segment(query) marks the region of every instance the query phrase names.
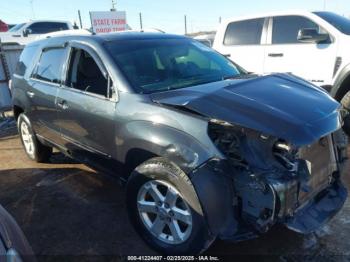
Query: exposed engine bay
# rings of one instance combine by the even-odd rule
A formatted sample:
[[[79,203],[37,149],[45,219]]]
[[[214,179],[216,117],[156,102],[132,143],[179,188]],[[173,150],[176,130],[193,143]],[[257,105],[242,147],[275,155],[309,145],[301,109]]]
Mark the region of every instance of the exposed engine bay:
[[[306,233],[313,230],[317,223],[311,223],[295,221],[295,213],[304,208],[308,212],[305,207],[315,200],[319,194],[324,194],[325,190],[335,183],[340,174],[341,164],[346,159],[346,140],[342,134],[334,134],[323,137],[310,145],[297,147],[279,138],[262,134],[256,131],[213,119],[209,125],[208,133],[216,146],[226,157],[231,170],[230,176],[232,181],[236,204],[239,208],[241,218],[259,233],[266,232],[275,222],[283,222],[293,230]],[[289,225],[287,221],[293,221]]]

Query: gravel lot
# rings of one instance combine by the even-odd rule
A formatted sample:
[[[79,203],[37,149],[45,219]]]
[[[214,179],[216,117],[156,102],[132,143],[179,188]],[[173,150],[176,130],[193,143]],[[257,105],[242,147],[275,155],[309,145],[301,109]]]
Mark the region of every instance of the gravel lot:
[[[14,216],[26,235],[40,261],[65,261],[69,259],[82,260],[114,261],[121,257],[128,255],[156,255],[138,237],[129,223],[126,212],[124,190],[119,184],[117,179],[96,172],[81,164],[75,162],[59,153],[55,153],[50,164],[37,164],[27,160],[15,128],[5,130],[0,132],[0,203]],[[311,235],[300,235],[281,227],[276,227],[267,234],[258,239],[234,244],[228,242],[218,241],[207,251],[208,255],[222,256],[227,259],[231,256],[235,257],[235,261],[243,260],[294,261],[350,261],[350,201],[347,201],[342,211],[327,225],[318,232]],[[350,185],[348,174],[345,178],[348,189]]]

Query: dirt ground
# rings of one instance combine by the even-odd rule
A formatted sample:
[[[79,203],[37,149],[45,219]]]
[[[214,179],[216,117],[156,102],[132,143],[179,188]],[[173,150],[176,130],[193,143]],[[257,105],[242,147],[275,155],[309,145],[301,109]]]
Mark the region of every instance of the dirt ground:
[[[40,261],[68,261],[68,257],[82,260],[94,258],[99,261],[114,261],[127,255],[156,255],[154,251],[150,250],[135,233],[127,218],[124,194],[125,190],[119,184],[117,179],[96,172],[81,164],[75,162],[59,153],[55,153],[50,164],[36,164],[27,159],[20,143],[16,130],[12,128],[4,132],[0,130],[0,202],[15,218],[27,237]],[[288,230],[283,227],[275,227],[270,232],[258,239],[237,243],[216,241],[206,254],[218,256],[224,259],[232,258],[232,261],[246,260],[277,261],[350,261],[350,200],[348,200],[342,210],[334,219],[315,234],[307,235],[301,235]],[[349,189],[350,179],[346,173],[345,181]]]

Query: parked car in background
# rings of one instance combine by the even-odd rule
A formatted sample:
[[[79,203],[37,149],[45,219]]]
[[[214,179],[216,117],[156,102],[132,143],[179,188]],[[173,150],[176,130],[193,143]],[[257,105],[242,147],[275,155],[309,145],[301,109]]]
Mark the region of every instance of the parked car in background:
[[[8,25],[4,22],[1,20],[0,21],[0,32],[7,32],[9,29]]]
[[[46,20],[39,20],[35,21],[32,21],[25,23],[18,24],[10,29],[9,31],[4,33],[0,33],[0,38],[2,43],[11,43],[16,44],[25,45],[30,42],[36,40],[37,37],[41,35],[57,31],[68,30],[72,30],[73,26],[70,22],[66,21]]]
[[[301,77],[327,90],[336,100],[341,101],[346,108],[350,109],[350,54],[348,50],[350,45],[350,19],[330,12],[310,12],[300,11],[288,12],[279,12],[229,19],[220,25],[214,43],[214,48],[225,56],[229,57],[249,71],[261,74],[276,72],[288,72]],[[350,135],[350,123],[346,122],[345,132]]]
[[[120,177],[127,187],[127,204],[130,220],[141,237],[153,248],[164,254],[197,254],[206,250],[216,238],[238,241],[256,237],[278,223],[298,232],[309,233],[321,227],[340,210],[347,196],[347,192],[341,181],[345,147],[337,132],[341,127],[340,105],[322,89],[296,77],[286,74],[252,75],[210,48],[190,38],[160,33],[135,33],[53,37],[29,44],[22,53],[12,82],[13,108],[23,146],[29,158],[37,162],[49,161],[53,146],[66,154],[97,169]]]

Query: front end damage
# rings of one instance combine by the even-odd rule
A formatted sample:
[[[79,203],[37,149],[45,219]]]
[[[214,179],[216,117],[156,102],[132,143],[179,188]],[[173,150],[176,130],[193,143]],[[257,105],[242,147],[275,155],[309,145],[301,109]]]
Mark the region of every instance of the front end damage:
[[[302,233],[309,233],[318,229],[337,213],[343,205],[347,196],[347,192],[340,180],[342,164],[346,158],[346,141],[340,132],[326,135],[310,145],[295,146],[282,139],[260,133],[253,130],[236,126],[226,122],[212,120],[209,124],[209,136],[220,151],[225,155],[226,159],[213,159],[198,169],[193,175],[194,183],[197,183],[196,178],[204,179],[212,173],[217,176],[221,174],[225,182],[221,190],[221,194],[230,194],[231,209],[227,214],[205,202],[207,212],[217,212],[222,217],[217,221],[208,221],[218,225],[216,233],[223,239],[229,239],[237,241],[251,238],[267,231],[276,223],[282,223],[292,230]],[[210,195],[199,192],[200,197],[210,202]],[[217,201],[226,201],[215,196]]]
[[[210,228],[214,234],[226,239],[243,240],[265,232],[276,223],[281,223],[293,230],[304,233],[312,232],[328,221],[342,206],[348,194],[339,180],[346,154],[347,142],[341,131],[342,121],[340,105],[323,90],[299,78],[286,74],[274,74],[260,77],[254,77],[224,81],[182,89],[153,94],[152,98],[154,102],[190,112],[194,112],[208,120],[208,136],[217,150],[208,161],[192,172],[190,176],[207,217]]]

